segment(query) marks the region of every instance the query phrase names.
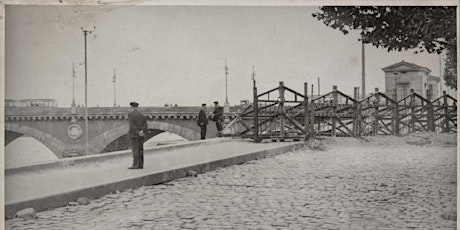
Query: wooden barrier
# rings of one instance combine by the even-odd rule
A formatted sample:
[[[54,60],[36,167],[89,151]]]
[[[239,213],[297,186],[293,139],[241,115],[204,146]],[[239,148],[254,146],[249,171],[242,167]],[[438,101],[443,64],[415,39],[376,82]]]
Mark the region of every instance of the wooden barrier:
[[[243,130],[232,134],[238,136],[251,137],[256,141],[267,139],[283,141],[287,139],[308,139],[319,135],[330,136],[344,136],[357,137],[373,135],[398,135],[416,132],[457,132],[457,100],[444,92],[442,96],[432,101],[427,100],[412,90],[409,95],[397,101],[378,91],[378,88],[369,96],[359,100],[358,88],[354,88],[354,98],[340,92],[335,85],[331,92],[314,99],[308,97],[308,84],[304,82],[304,96],[285,86],[283,82],[279,82],[279,86],[261,94],[257,94],[257,88],[254,86],[254,103],[250,105],[231,122],[231,126],[238,126],[237,128],[225,127],[230,130]]]

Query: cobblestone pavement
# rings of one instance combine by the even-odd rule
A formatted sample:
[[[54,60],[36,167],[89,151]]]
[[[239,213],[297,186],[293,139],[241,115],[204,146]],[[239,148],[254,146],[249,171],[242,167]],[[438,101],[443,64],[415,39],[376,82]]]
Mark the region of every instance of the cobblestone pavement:
[[[456,221],[446,217],[446,213],[456,213],[456,144],[440,145],[400,142],[394,136],[392,140],[387,141],[347,139],[327,140],[326,150],[321,150],[322,144],[317,145],[318,149],[312,150],[308,148],[272,157],[225,168],[193,177],[183,178],[160,185],[143,187],[93,199],[89,205],[70,206],[37,213],[37,219],[27,220],[16,218],[6,221],[6,229],[224,229],[456,229]]]

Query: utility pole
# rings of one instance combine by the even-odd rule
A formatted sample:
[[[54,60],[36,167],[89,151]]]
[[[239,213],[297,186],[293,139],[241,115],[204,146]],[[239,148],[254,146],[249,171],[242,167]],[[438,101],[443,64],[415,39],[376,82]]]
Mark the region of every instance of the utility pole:
[[[443,80],[442,71],[442,53],[440,53],[439,56],[439,69],[440,85],[439,92],[442,92],[442,91],[447,90],[447,85],[443,84],[446,82]],[[438,92],[438,97],[439,95],[439,94]]]
[[[260,142],[258,131],[259,133],[258,124],[258,104],[257,89],[256,85],[255,76],[254,65],[253,68],[252,78],[253,82],[253,100],[254,116],[253,120],[254,126],[254,131],[253,129],[254,137],[254,141],[256,142]]]
[[[320,97],[320,79],[318,76],[318,87],[317,85],[318,89],[318,97]],[[313,98],[312,96],[311,101]]]
[[[72,108],[76,107],[75,98],[75,86],[74,88],[76,75],[74,63],[73,61],[72,66],[72,81],[73,79],[72,83],[73,93],[73,98],[71,106]]]
[[[361,38],[362,44],[362,87],[361,85],[362,89],[362,98],[366,97],[365,96],[365,48],[364,37],[362,34]]]
[[[253,67],[253,71],[252,76],[253,84],[253,88],[256,88],[255,73],[254,68],[254,64]]]
[[[114,107],[116,107],[116,82],[115,67],[114,69],[114,73],[112,83],[113,81],[114,87]]]
[[[85,67],[85,117],[86,145],[86,155],[89,155],[89,133],[88,128],[89,130],[88,121],[88,114],[87,95],[87,35],[92,33],[95,29],[95,26],[93,31],[84,29],[81,27],[84,37],[84,59]]]
[[[397,72],[392,73],[394,74],[394,82],[395,86],[394,91],[394,99],[397,103],[398,99],[397,101],[397,77],[399,73]]]

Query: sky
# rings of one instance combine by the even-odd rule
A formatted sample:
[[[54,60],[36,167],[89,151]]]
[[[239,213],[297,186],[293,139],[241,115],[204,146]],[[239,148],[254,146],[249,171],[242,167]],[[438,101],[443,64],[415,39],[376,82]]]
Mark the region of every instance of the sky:
[[[85,94],[84,67],[84,38],[81,27],[95,31],[87,36],[88,94],[88,106],[112,107],[116,98],[116,105],[128,106],[130,101],[137,101],[142,106],[162,106],[167,103],[182,106],[197,106],[215,101],[225,102],[225,58],[229,69],[228,80],[228,98],[231,105],[239,104],[241,100],[252,100],[252,71],[254,66],[258,93],[277,87],[279,81],[283,81],[286,86],[303,94],[303,82],[313,83],[317,93],[317,82],[319,77],[321,94],[332,91],[332,85],[337,85],[339,90],[353,96],[353,87],[361,85],[361,45],[357,31],[346,35],[325,25],[311,15],[319,10],[319,6],[58,6],[6,5],[5,12],[5,99],[49,98],[58,100],[59,107],[70,107],[74,80],[76,104],[84,104]],[[414,54],[414,51],[392,52],[366,44],[365,55],[366,94],[372,92],[377,87],[384,92],[384,75],[383,68],[403,60],[429,68],[433,76],[440,76],[440,57],[434,54]],[[72,79],[72,63],[75,63],[76,79]],[[116,77],[115,98],[113,80],[114,68]]]

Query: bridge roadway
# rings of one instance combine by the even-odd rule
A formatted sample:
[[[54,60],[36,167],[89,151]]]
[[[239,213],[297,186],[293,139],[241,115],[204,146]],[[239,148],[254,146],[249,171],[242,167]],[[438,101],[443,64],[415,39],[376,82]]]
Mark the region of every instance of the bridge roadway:
[[[5,221],[7,229],[157,229],[161,230],[178,229],[373,229],[455,229],[456,191],[456,135],[442,135],[435,138],[423,136],[397,137],[392,136],[368,137],[364,139],[342,138],[327,141],[317,150],[304,149],[225,168],[214,171],[153,186],[144,186],[139,188],[105,196],[92,200],[89,205],[64,207],[38,213],[38,219],[24,220],[17,218]],[[127,173],[122,167],[117,174]],[[129,172],[135,174],[141,172]]]

